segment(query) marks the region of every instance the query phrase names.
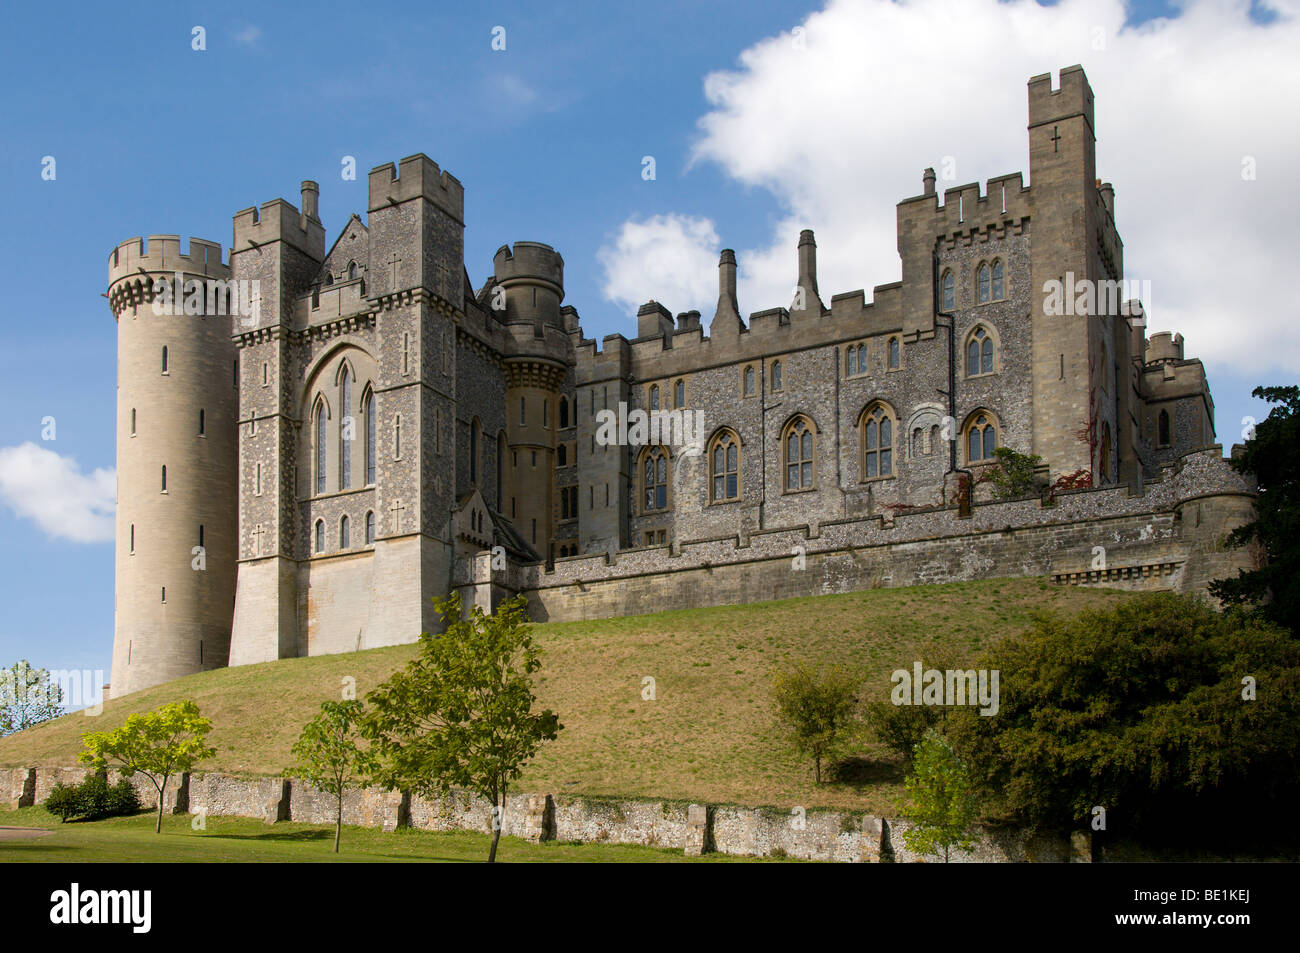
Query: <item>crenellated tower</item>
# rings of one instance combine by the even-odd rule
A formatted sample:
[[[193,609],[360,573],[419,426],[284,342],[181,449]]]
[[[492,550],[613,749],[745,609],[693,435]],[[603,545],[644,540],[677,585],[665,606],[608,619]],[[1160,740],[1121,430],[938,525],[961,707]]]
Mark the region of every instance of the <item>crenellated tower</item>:
[[[117,697],[186,675],[228,664],[236,572],[236,423],[238,371],[231,336],[233,315],[251,304],[232,282],[220,245],[194,238],[184,253],[178,236],[166,235],[126,240],[110,255],[108,297],[118,327],[116,570],[115,633],[111,679],[112,695]]]

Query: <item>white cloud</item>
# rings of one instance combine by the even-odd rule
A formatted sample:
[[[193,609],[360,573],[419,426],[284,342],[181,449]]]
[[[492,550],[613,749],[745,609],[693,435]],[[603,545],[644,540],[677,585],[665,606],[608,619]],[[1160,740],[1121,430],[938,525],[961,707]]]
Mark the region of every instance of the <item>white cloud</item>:
[[[17,516],[33,520],[44,532],[52,537],[87,543],[111,541],[114,536],[116,481],[114,470],[98,468],[88,474],[82,473],[75,460],[27,441],[19,446],[0,448],[0,498]]]
[[[719,239],[713,222],[707,219],[671,214],[654,216],[642,222],[631,220],[624,223],[612,241],[600,249],[597,255],[605,273],[603,288],[605,296],[634,316],[639,306],[654,298],[682,311],[696,308],[711,315],[718,296],[718,271]]]
[[[1288,177],[1300,161],[1300,127],[1289,111],[1300,96],[1300,71],[1293,66],[1300,30],[1294,3],[1269,5],[1278,15],[1267,27],[1251,21],[1245,0],[1186,0],[1180,16],[1125,29],[1126,10],[1120,0],[1066,0],[1047,8],[1030,0],[833,0],[804,21],[802,37],[787,34],[762,41],[742,52],[736,69],[712,73],[703,82],[710,109],[701,119],[692,163],[713,162],[734,180],[769,191],[785,212],[769,236],[724,236],[724,244],[739,247],[740,301],[744,313],[786,304],[794,282],[798,231],[816,229],[822,297],[899,279],[894,205],[921,191],[920,170],[951,157],[956,172],[943,188],[1028,169],[1026,81],[1032,76],[1081,62],[1096,93],[1098,176],[1113,183],[1127,277],[1151,282],[1151,330],[1176,329],[1186,336],[1188,352],[1218,370],[1300,370],[1300,328],[1290,308],[1291,234],[1300,204]],[[704,268],[701,245],[688,235],[676,250],[656,244],[658,261],[678,259],[690,273]],[[679,297],[677,284],[646,286],[640,296],[690,301],[711,318],[713,295]],[[605,252],[606,273],[627,276],[641,263],[619,259],[639,249],[623,243]],[[1245,156],[1257,162],[1258,180],[1242,181]],[[640,286],[626,277],[606,295]]]

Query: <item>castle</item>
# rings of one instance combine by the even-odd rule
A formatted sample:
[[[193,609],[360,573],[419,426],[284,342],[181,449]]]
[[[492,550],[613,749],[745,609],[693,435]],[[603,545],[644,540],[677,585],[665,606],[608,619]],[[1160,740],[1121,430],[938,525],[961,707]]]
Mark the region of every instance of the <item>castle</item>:
[[[115,697],[202,669],[409,642],[439,624],[430,598],[454,589],[488,609],[513,592],[527,592],[536,618],[568,618],[990,574],[1097,574],[1092,538],[1132,557],[1100,579],[1196,588],[1236,559],[1214,541],[1248,515],[1251,494],[1213,449],[1213,406],[1201,362],[1184,357],[1182,336],[1147,335],[1138,303],[1102,299],[1089,314],[1060,315],[1043,292],[1052,285],[1120,287],[1125,276],[1112,187],[1095,176],[1093,93],[1078,66],[1029,80],[1030,185],[1018,172],[936,193],[934,171],[896,209],[902,281],[823,298],[812,231],[799,235],[792,304],[741,316],[733,251],[721,252],[717,309],[708,322],[652,301],[640,308],[636,337],[585,338],[576,309],[564,304],[563,258],[548,245],[521,241],[497,250],[492,274],[476,292],[463,259],[464,199],[462,183],[421,154],[370,171],[367,220],[353,214],[328,248],[314,181],[303,182],[299,209],[280,198],[236,213],[228,261],[217,244],[162,235],[124,241],[110,256],[108,297],[118,325],[118,482],[115,637],[111,683]],[[1044,481],[1079,488],[1059,500],[993,504],[979,479],[1001,446],[1041,456]],[[610,440],[609,416],[639,411],[680,416],[703,425],[676,444]]]

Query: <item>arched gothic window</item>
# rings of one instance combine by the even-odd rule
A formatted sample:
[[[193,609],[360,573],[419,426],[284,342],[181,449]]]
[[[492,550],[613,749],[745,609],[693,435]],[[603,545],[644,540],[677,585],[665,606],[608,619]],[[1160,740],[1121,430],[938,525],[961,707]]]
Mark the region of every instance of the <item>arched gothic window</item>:
[[[753,365],[745,367],[743,374],[743,392],[745,396],[753,396],[755,393],[755,371]]]
[[[339,428],[339,453],[340,457],[339,484],[340,490],[350,489],[351,485],[351,445],[354,437],[355,421],[352,415],[352,391],[351,387],[354,376],[349,365],[345,361],[341,366],[341,377],[340,386],[341,390]]]
[[[887,349],[888,347],[887,362],[889,370],[899,369],[900,364],[901,351],[900,339],[897,337],[892,337],[888,339]]]
[[[680,409],[685,407],[685,383],[683,379],[680,379],[675,382],[674,389],[674,409]]]
[[[365,518],[365,540],[366,544],[373,544],[375,540],[375,517],[373,511],[368,511]]]
[[[666,510],[668,505],[668,464],[667,455],[663,447],[656,446],[648,449],[643,453],[641,466],[643,498],[643,511],[648,512]]]
[[[847,374],[851,376],[867,373],[867,355],[866,346],[862,344],[848,346],[847,352]]]
[[[344,515],[340,520],[339,541],[340,549],[346,549],[350,548],[350,521],[348,516]]]
[[[978,268],[977,277],[977,300],[979,304],[987,303],[990,299],[991,271],[987,263],[981,263]]]
[[[366,436],[366,485],[373,485],[376,481],[377,419],[377,412],[374,392],[368,389],[363,399],[365,404]]]
[[[968,461],[973,463],[980,462],[991,462],[995,457],[995,452],[997,445],[997,436],[995,424],[991,416],[986,413],[979,413],[970,423],[967,435],[967,443]]]
[[[777,391],[782,390],[782,363],[778,360],[772,364],[771,372],[772,390]]]
[[[946,270],[943,274],[941,281],[941,310],[948,312],[955,310],[955,278],[952,270]]]
[[[1000,260],[994,262],[992,268],[992,300],[1001,300],[1004,296],[1004,281],[1003,266]]]
[[[358,273],[358,267],[357,262],[353,261],[349,263],[348,270],[348,277],[350,280],[356,278]]]
[[[715,502],[739,499],[739,440],[731,430],[724,430],[714,437],[710,451],[711,500]]]
[[[323,520],[318,519],[315,524],[315,553],[320,554],[325,553],[325,530]]]
[[[814,456],[815,444],[814,429],[808,418],[800,416],[791,421],[786,428],[783,441],[785,470],[785,490],[790,491],[806,490],[814,487]]]
[[[316,449],[315,457],[316,473],[315,486],[317,494],[325,493],[326,489],[327,451],[327,430],[325,405],[323,399],[318,399],[314,409]]]
[[[567,397],[562,395],[560,399],[559,408],[559,429],[567,429],[569,425],[569,403]]]
[[[992,338],[983,327],[976,327],[968,340],[967,349],[967,372],[968,376],[992,373],[994,368],[993,363],[993,345]]]
[[[660,390],[658,384],[651,386],[649,394],[650,411],[656,411],[660,409]]]
[[[892,476],[893,433],[894,423],[890,414],[884,406],[878,403],[868,408],[862,417],[861,432],[861,441],[863,449],[863,479]]]
[[[1170,443],[1170,416],[1167,410],[1163,409],[1159,412],[1158,421],[1158,437],[1157,442],[1159,447],[1167,447]]]

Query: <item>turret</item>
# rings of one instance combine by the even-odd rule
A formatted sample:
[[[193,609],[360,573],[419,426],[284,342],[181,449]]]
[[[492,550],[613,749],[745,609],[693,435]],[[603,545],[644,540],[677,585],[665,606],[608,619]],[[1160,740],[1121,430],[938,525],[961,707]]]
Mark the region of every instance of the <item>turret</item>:
[[[504,294],[505,307],[494,312],[510,329],[512,341],[502,362],[506,380],[506,414],[509,457],[506,463],[507,484],[503,491],[502,509],[524,539],[542,556],[549,556],[554,537],[553,512],[556,434],[559,420],[559,399],[566,372],[568,337],[554,332],[565,328],[560,307],[563,297],[563,259],[550,245],[523,241],[500,248],[494,257],[494,280]]]
[[[218,244],[192,238],[185,253],[177,235],[126,240],[110,255],[108,297],[118,328],[116,571],[115,632],[111,684],[115,698],[191,673],[227,665],[236,573],[236,438],[237,374],[231,326],[251,317],[237,313],[258,305],[253,290],[234,286]]]

